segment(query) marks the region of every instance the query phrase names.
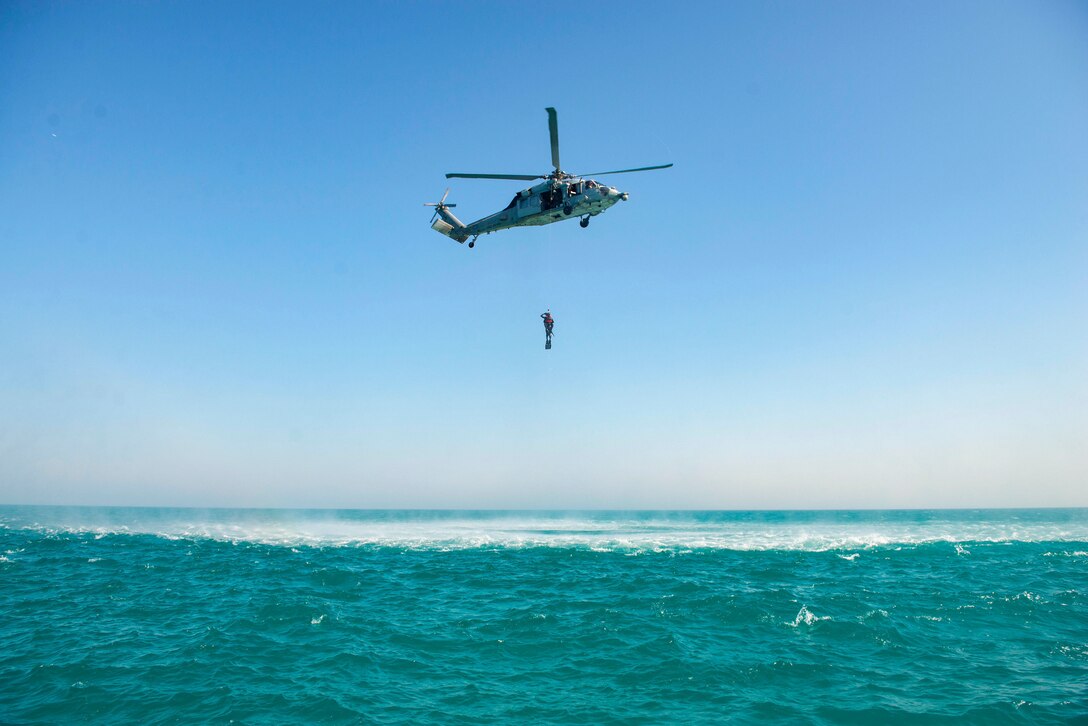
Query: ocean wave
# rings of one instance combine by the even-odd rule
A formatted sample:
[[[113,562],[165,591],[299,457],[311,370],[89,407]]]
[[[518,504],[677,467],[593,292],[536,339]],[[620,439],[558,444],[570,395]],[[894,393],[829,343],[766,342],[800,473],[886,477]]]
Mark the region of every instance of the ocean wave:
[[[1004,512],[983,516],[978,513],[857,512],[585,513],[543,513],[371,512],[348,510],[324,512],[277,510],[109,510],[90,508],[80,510],[37,508],[29,512],[5,512],[0,518],[0,528],[31,530],[49,536],[152,536],[170,540],[206,540],[291,547],[349,547],[369,546],[432,550],[501,549],[552,547],[635,553],[710,550],[762,551],[779,550],[852,552],[943,543],[955,545],[957,553],[968,554],[964,544],[1011,542],[1088,542],[1088,510],[1017,510],[1016,517]]]

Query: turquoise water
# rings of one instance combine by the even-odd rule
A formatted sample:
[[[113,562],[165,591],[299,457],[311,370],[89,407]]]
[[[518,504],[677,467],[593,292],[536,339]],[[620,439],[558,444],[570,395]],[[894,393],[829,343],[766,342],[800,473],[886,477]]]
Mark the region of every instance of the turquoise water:
[[[195,723],[690,723],[790,721],[801,723],[1088,723],[1088,510],[841,512],[414,512],[56,508],[3,507],[0,521],[0,723]]]

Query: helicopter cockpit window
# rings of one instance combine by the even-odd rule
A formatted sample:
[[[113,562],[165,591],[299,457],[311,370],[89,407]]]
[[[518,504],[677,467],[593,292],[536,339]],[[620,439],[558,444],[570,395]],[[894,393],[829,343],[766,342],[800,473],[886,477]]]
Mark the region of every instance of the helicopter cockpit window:
[[[576,196],[582,192],[582,186],[579,182],[578,184],[570,184],[568,191],[568,195],[572,197]]]

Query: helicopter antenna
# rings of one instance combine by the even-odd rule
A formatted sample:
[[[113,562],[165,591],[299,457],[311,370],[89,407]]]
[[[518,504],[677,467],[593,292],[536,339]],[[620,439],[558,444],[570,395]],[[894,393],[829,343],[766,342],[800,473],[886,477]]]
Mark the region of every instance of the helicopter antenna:
[[[555,173],[557,177],[562,175],[560,164],[558,131],[557,122],[557,114],[556,109],[552,107],[546,108],[548,115],[552,163],[555,168]]]

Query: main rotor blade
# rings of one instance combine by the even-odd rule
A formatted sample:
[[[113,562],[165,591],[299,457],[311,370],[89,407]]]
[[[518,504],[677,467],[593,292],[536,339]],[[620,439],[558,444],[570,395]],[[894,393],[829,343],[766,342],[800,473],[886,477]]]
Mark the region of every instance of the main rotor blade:
[[[557,122],[557,113],[555,108],[550,107],[546,108],[548,115],[552,163],[556,170],[560,170],[559,144]]]
[[[547,177],[537,175],[533,175],[493,174],[452,173],[447,173],[445,178],[465,178],[488,179],[523,180],[533,180]]]
[[[605,171],[580,174],[577,176],[589,177],[613,174],[635,172],[660,169],[668,168],[674,166],[670,162],[669,164],[645,167],[620,170]]]

